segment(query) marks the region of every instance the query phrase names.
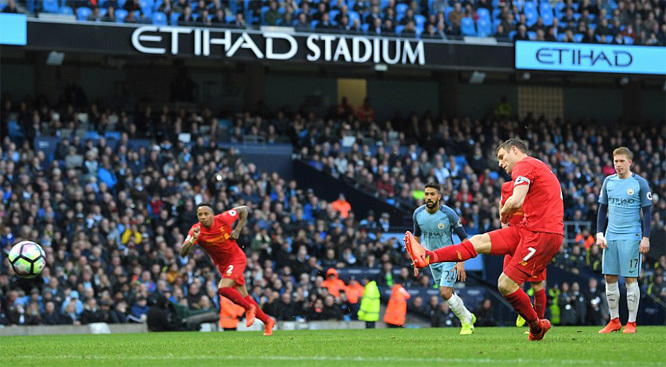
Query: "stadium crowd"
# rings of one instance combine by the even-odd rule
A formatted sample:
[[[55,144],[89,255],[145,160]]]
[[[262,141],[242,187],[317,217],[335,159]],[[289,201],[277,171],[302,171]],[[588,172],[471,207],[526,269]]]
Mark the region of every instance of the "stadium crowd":
[[[1,118],[3,130],[15,120],[21,136],[0,130],[0,245],[5,254],[18,239],[33,239],[44,247],[49,265],[35,283],[22,281],[11,275],[6,256],[0,264],[1,324],[139,322],[161,295],[177,306],[178,319],[218,308],[217,272],[202,249],[183,259],[177,251],[187,231],[197,220],[195,206],[201,202],[213,202],[217,213],[242,204],[252,208],[251,218],[238,241],[248,254],[247,288],[265,311],[281,320],[354,319],[359,297],[351,288],[325,283],[338,277],[328,269],[357,266],[380,269],[379,286],[390,286],[395,283],[432,286],[429,276],[411,277],[409,257],[395,239],[382,239],[388,226],[372,213],[360,219],[342,195],[335,203],[320,199],[312,191],[242,160],[235,148],[220,150],[214,142],[224,139],[234,141],[246,135],[263,135],[268,143],[280,139],[291,141],[302,159],[348,183],[376,183],[379,193],[409,211],[422,203],[421,189],[424,182],[437,181],[445,185],[445,203],[457,211],[470,235],[498,227],[496,198],[505,176],[495,164],[493,147],[512,134],[526,135],[536,156],[554,167],[563,185],[567,220],[595,221],[596,197],[604,176],[613,173],[609,154],[618,144],[626,144],[635,151],[634,170],[646,176],[654,192],[653,232],[664,231],[666,175],[664,143],[666,128],[627,127],[613,130],[597,125],[529,118],[519,122],[500,112],[484,121],[415,116],[377,123],[369,100],[355,112],[345,104],[334,106],[326,117],[309,112],[260,111],[219,118],[209,109],[195,111],[146,108],[136,112],[114,111],[97,103],[87,104],[83,91],[71,87],[54,108],[41,98],[16,103],[8,93],[2,96]],[[594,228],[581,228],[580,237],[564,248],[556,263],[574,272],[587,268],[598,273],[598,248],[585,235]],[[663,273],[666,259],[644,263],[642,287],[664,298]],[[114,149],[103,136],[96,142],[62,134],[79,129],[98,132],[119,131],[120,137]],[[52,162],[31,144],[36,136],[61,136]],[[449,325],[456,322],[444,305],[431,304],[433,325]],[[356,144],[343,154],[341,138],[349,134],[375,145]],[[135,138],[150,139],[149,145],[135,148],[128,142]],[[191,133],[194,143],[189,147],[177,138],[184,132]],[[389,181],[381,191],[379,181]]]
[[[3,3],[3,12],[54,13],[74,15],[80,20],[89,21],[183,25],[246,28],[262,26],[289,26],[307,32],[313,31],[442,39],[464,36],[494,37],[501,41],[528,40],[570,42],[628,44],[666,46],[666,4],[659,0],[624,1],[608,0],[561,1],[553,0],[530,1],[482,0],[459,1],[449,0],[322,0],[315,1],[297,0],[251,0],[44,0],[8,0]]]

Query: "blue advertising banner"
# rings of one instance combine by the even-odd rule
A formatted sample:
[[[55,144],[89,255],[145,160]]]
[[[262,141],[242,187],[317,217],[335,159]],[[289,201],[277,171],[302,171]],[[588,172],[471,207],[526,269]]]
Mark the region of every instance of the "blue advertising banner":
[[[516,69],[586,72],[637,74],[647,74],[666,75],[666,47],[618,45],[558,43],[550,42],[517,41],[515,45],[515,65]]]
[[[0,13],[0,44],[9,45],[27,45],[27,16],[24,14],[18,14]]]

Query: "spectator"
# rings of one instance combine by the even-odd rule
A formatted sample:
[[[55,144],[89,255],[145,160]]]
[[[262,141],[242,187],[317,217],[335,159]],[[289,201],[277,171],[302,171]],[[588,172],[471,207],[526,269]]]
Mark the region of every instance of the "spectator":
[[[474,311],[474,315],[478,318],[475,326],[496,326],[496,323],[494,319],[493,311],[492,306],[492,301],[486,297],[481,303]],[[452,320],[457,320],[457,318],[453,317]]]
[[[146,315],[148,330],[153,332],[168,331],[173,331],[178,330],[172,319],[172,315],[169,309],[169,302],[166,296],[159,296],[155,305],[151,306]],[[221,318],[220,322],[222,322]]]
[[[448,303],[442,302],[437,310],[433,315],[431,319],[431,327],[459,327],[460,325],[459,321],[455,315],[450,309]]]
[[[395,284],[392,288],[392,292],[386,310],[384,321],[389,328],[402,327],[405,322],[407,307],[407,301],[411,296],[400,284]]]

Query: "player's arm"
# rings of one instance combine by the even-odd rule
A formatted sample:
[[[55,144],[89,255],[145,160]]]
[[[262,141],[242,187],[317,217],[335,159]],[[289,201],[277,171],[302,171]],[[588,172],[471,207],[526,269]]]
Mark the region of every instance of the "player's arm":
[[[198,239],[198,237],[200,233],[200,227],[195,227],[190,233],[184,242],[181,246],[180,252],[180,256],[183,257],[187,256],[194,245]]]
[[[461,243],[468,239],[468,235],[465,230],[460,219],[455,211],[449,209],[446,213],[450,222],[455,224],[452,224],[453,230],[460,239]],[[457,271],[458,276],[457,277],[459,281],[466,281],[466,274],[464,266],[464,262],[456,262],[455,268]]]
[[[515,186],[512,195],[507,199],[505,203],[502,207],[500,213],[500,219],[502,223],[508,223],[512,215],[518,211],[522,207],[529,189],[529,184],[520,184],[522,185]]]
[[[641,200],[642,222],[642,238],[640,242],[639,251],[642,254],[647,254],[650,249],[650,242],[651,218],[652,195],[648,184],[646,180],[641,178],[639,181],[640,189]]]
[[[597,218],[597,223],[596,244],[602,249],[607,248],[607,242],[604,235],[606,227],[607,222],[608,208],[608,200],[607,191],[606,187],[607,179],[605,179],[602,185],[599,200],[599,206]]]
[[[238,239],[242,230],[246,223],[248,215],[249,215],[249,207],[245,206],[238,206],[240,207],[236,207],[232,210],[236,210],[239,214],[239,221],[236,226],[232,232],[230,237],[233,239]]]
[[[498,213],[501,213],[502,207],[503,207],[502,202],[503,199],[500,195],[500,199],[498,203]],[[501,214],[500,217],[501,228],[505,228],[509,226],[510,225],[501,222]]]

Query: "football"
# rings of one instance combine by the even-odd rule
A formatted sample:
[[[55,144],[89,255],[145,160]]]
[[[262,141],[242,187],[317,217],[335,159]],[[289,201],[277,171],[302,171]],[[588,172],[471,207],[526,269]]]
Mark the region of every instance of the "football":
[[[31,241],[22,241],[13,246],[9,253],[8,258],[10,264],[13,270],[19,277],[29,279],[33,278],[39,275],[46,265],[45,253],[40,245]]]

